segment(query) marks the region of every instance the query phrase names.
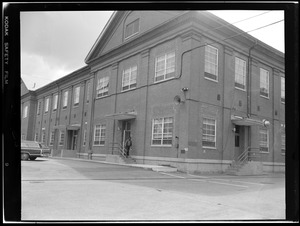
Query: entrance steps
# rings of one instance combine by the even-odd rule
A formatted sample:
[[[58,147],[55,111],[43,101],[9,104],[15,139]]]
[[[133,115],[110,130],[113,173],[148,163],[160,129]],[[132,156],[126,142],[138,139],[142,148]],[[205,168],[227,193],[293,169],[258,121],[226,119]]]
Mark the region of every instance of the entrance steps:
[[[261,162],[251,161],[250,161],[243,164],[237,164],[233,163],[226,171],[225,173],[229,175],[262,175],[263,173],[263,165]]]
[[[108,162],[122,164],[136,164],[136,161],[132,158],[130,156],[127,158],[124,157],[119,155],[107,155],[106,158],[106,160],[104,161]]]

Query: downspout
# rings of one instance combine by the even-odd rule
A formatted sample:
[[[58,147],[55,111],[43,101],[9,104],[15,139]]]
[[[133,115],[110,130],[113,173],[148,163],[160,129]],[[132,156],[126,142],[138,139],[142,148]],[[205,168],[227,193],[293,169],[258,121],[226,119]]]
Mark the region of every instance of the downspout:
[[[83,97],[82,106],[81,123],[81,133],[80,133],[81,135],[79,141],[81,141],[77,143],[81,144],[76,146],[80,147],[78,149],[79,153],[78,157],[79,156],[80,159],[80,155],[84,136],[84,129],[85,131],[83,123],[84,114],[84,110],[86,105],[86,94],[87,80],[84,81]],[[80,97],[80,94],[79,95]],[[78,140],[78,137],[77,138]]]
[[[248,61],[248,68],[247,85],[247,117],[250,118],[251,116],[252,111],[251,106],[251,86],[252,88],[251,79],[251,71],[252,73],[251,66],[251,52],[255,47],[257,44],[257,39],[255,39],[255,44],[251,47],[249,48]],[[249,126],[248,133],[248,145],[246,146],[250,147],[250,152],[251,150],[251,126]]]
[[[61,107],[61,101],[62,95],[60,94],[60,90],[59,86],[57,82],[55,82],[57,86],[57,96],[58,94],[57,101],[57,110],[55,120],[55,126],[58,126],[58,122],[60,117]],[[58,150],[59,138],[60,131],[59,129],[55,129],[59,132],[55,132],[55,136],[54,138],[56,150]]]
[[[118,89],[118,62],[112,65],[112,69],[116,68],[117,71],[116,80],[115,92],[116,92],[115,98],[114,109],[114,114],[116,114],[117,103]],[[114,147],[115,135],[116,131],[115,129],[116,123],[116,119],[113,119],[113,132],[112,143],[113,141],[111,153],[113,156],[114,152]]]
[[[89,148],[88,146],[89,150],[88,151],[89,153],[92,152],[92,144],[93,132],[94,116],[95,100],[96,102],[95,94],[95,90],[97,82],[95,80],[96,76],[96,72],[91,72],[94,73],[93,78],[93,86],[92,91],[91,106],[92,104],[91,109],[91,114],[90,123],[89,140]]]

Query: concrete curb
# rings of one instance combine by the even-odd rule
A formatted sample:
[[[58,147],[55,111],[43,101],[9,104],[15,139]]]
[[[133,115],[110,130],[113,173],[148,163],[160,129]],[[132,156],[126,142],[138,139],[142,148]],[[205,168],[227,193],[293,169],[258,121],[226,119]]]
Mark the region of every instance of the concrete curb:
[[[83,159],[79,158],[58,157],[51,157],[51,156],[48,158],[59,159],[65,159],[78,161],[82,161],[99,163],[115,165],[127,166],[130,167],[143,168],[149,170],[151,170],[157,172],[177,172],[177,168],[170,167],[164,166],[154,165],[136,164],[126,164],[109,162],[96,160]]]

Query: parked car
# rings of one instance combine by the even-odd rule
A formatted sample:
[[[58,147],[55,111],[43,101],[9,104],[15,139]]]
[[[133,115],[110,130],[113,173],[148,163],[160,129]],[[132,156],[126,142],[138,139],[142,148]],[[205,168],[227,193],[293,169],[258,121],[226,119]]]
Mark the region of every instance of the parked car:
[[[31,159],[29,160],[34,160],[38,157],[47,157],[51,154],[51,150],[47,147],[40,143],[35,141],[22,140],[21,143],[21,160],[26,160]]]

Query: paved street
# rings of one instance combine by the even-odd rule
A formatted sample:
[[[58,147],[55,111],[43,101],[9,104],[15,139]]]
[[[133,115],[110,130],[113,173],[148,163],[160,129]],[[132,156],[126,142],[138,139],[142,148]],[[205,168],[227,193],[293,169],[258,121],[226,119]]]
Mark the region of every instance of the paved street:
[[[191,175],[184,173],[168,173],[156,172],[140,168],[109,164],[93,161],[46,158],[39,158],[34,161],[22,161],[22,220],[35,221],[56,221],[63,220],[74,221],[78,220],[113,221],[177,220],[193,221],[214,220],[260,220],[285,219],[285,179],[283,174],[276,174],[260,176],[199,175]]]

